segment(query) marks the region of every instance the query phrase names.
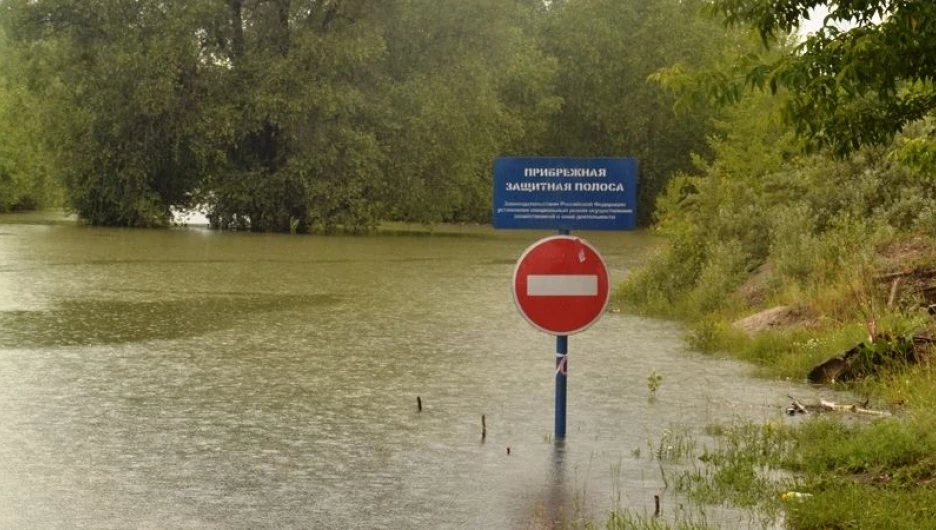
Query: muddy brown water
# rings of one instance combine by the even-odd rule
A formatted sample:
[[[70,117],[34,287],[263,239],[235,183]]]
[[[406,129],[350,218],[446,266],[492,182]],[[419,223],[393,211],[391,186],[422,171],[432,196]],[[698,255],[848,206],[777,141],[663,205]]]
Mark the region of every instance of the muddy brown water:
[[[201,229],[151,231],[88,228],[48,215],[0,216],[0,528],[213,528],[224,529],[273,528],[560,528],[582,519],[602,520],[613,507],[652,513],[654,495],[662,495],[665,515],[687,502],[665,487],[651,449],[676,428],[704,443],[704,425],[733,418],[764,420],[781,418],[790,392],[809,399],[811,390],[796,384],[752,379],[749,366],[688,351],[677,323],[609,313],[588,331],[570,338],[568,437],[562,444],[553,439],[554,339],[533,329],[515,310],[509,288],[514,261],[541,233],[448,227],[431,236],[403,231],[371,237],[301,237],[211,232]],[[644,261],[654,242],[644,233],[582,234],[604,255],[615,283]],[[744,511],[709,508],[708,522],[741,529],[751,522]],[[663,378],[652,401],[646,378],[654,371]],[[480,415],[487,416],[488,437],[480,439]]]

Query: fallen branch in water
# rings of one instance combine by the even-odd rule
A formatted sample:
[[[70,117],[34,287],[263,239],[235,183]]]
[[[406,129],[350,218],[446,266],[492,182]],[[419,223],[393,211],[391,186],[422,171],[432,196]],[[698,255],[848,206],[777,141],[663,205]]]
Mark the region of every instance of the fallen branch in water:
[[[788,395],[788,396],[792,401],[791,406],[787,410],[789,415],[793,415],[797,413],[806,413],[808,412],[805,406],[798,401],[797,399],[792,396]]]
[[[842,405],[832,402],[820,399],[820,407],[824,410],[831,411],[850,412],[873,415],[880,416],[890,416],[890,412],[869,409],[861,407],[856,404],[852,405]]]
[[[838,404],[820,398],[818,405],[805,405],[792,396],[787,395],[792,401],[790,406],[786,409],[787,414],[791,416],[798,414],[806,414],[810,412],[848,412],[878,416],[890,416],[891,414],[886,411],[875,410],[866,408],[868,403],[847,405]]]

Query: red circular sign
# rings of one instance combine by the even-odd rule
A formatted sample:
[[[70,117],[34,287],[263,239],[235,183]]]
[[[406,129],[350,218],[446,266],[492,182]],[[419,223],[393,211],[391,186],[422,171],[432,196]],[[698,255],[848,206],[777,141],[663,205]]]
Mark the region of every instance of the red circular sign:
[[[598,320],[604,311],[609,297],[609,278],[606,266],[598,252],[585,240],[572,236],[560,235],[542,239],[527,248],[516,264],[513,277],[513,288],[514,300],[521,314],[536,328],[554,335],[571,335],[584,330]]]

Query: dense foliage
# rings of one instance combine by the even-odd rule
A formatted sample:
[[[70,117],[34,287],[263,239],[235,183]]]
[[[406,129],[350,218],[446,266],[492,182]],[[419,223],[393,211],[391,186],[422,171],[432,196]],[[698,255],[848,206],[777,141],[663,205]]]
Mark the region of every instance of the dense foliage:
[[[42,203],[49,183],[61,185],[66,205],[88,222],[107,225],[156,226],[168,224],[175,209],[202,207],[217,228],[306,232],[370,228],[381,220],[483,222],[490,220],[491,164],[498,155],[637,156],[642,164],[641,203],[644,220],[672,171],[689,167],[691,150],[706,151],[704,137],[711,129],[709,110],[674,116],[673,97],[647,81],[647,76],[674,61],[697,66],[732,41],[719,21],[698,15],[704,0],[580,0],[548,3],[531,0],[186,0],[3,0],[0,4],[0,27],[7,37],[0,88],[0,180],[16,183],[0,190],[0,208]]]
[[[658,70],[675,63],[701,66],[710,64],[726,50],[736,47],[741,33],[724,31],[715,20],[702,16],[703,0],[689,0],[678,2],[622,2],[618,0],[592,0],[561,3],[546,21],[546,50],[561,61],[556,85],[564,101],[550,129],[545,152],[577,156],[606,156],[613,153],[627,153],[638,158],[642,180],[638,208],[643,223],[650,223],[657,195],[673,172],[691,167],[691,153],[709,153],[705,138],[711,131],[711,114],[704,105],[679,115],[672,111],[675,102],[673,96],[646,80]]]
[[[648,311],[697,318],[739,302],[732,294],[758,267],[769,266],[767,292],[782,297],[785,291],[811,292],[870,272],[862,269],[872,258],[875,246],[897,234],[936,232],[936,185],[931,122],[923,121],[906,128],[891,145],[865,147],[844,158],[827,154],[802,154],[802,145],[792,129],[784,126],[781,117],[784,100],[765,96],[748,98],[720,123],[721,134],[711,137],[714,161],[699,160],[695,171],[674,176],[658,203],[658,231],[667,236],[668,244],[648,267],[633,275],[623,290],[627,299]]]
[[[932,83],[936,69],[931,48],[936,42],[933,24],[922,24],[936,15],[936,4],[913,0],[902,2],[830,2],[822,0],[714,0],[710,6],[730,23],[750,23],[762,47],[758,53],[726,49],[726,54],[697,70],[678,63],[657,73],[653,78],[679,95],[679,106],[714,100],[728,109],[712,139],[713,160],[699,159],[696,169],[671,179],[657,206],[658,227],[671,243],[652,265],[633,277],[624,290],[627,298],[648,310],[697,317],[732,305],[734,290],[758,268],[766,265],[769,291],[782,298],[780,291],[795,289],[815,290],[869,272],[860,270],[877,243],[894,235],[936,230],[936,145],[931,114],[936,102]],[[817,5],[829,7],[824,27],[799,42],[790,36]],[[748,91],[745,86],[768,90]]]
[[[41,130],[35,117],[40,108],[39,103],[25,88],[12,82],[9,78],[0,76],[0,124],[4,124],[0,138],[0,212],[31,209],[43,203],[56,202],[55,186],[51,181],[51,169],[43,154]],[[6,46],[4,36],[0,32],[0,72],[9,71],[10,63],[8,54],[4,53]]]
[[[748,83],[775,91],[785,87],[790,92],[784,106],[784,114],[799,134],[814,146],[828,147],[840,154],[851,152],[863,145],[887,143],[906,125],[930,114],[936,106],[936,5],[930,0],[714,0],[712,8],[729,22],[753,25],[768,44],[778,37],[792,33],[817,5],[829,9],[821,28],[807,37],[793,52],[766,62],[755,61],[739,62]]]

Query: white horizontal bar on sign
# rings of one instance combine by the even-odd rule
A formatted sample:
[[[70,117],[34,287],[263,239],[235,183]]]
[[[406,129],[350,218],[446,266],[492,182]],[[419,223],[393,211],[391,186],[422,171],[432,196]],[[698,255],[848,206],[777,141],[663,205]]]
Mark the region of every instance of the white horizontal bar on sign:
[[[598,275],[528,275],[527,280],[527,296],[597,296],[598,290]]]

